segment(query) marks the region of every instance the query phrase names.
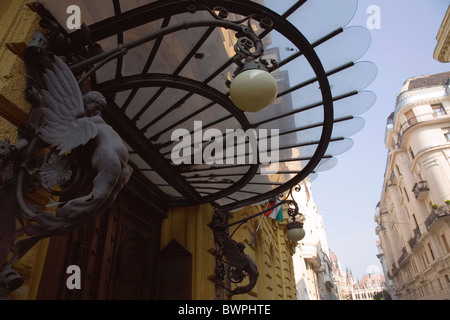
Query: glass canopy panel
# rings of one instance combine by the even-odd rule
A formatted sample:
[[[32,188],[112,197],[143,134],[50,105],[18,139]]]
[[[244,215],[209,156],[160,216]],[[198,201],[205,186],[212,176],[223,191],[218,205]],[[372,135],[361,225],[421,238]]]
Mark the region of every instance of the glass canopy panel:
[[[175,188],[168,186],[158,186],[161,190],[162,191],[169,196],[175,198],[184,198],[184,196],[179,193]]]
[[[370,33],[366,28],[360,27],[348,27],[327,41],[315,47],[315,49],[324,67],[325,71],[329,72],[350,62],[355,62],[363,56],[369,48],[371,41],[371,37]]]
[[[287,20],[294,24],[303,34],[308,40],[311,43],[339,28],[345,27],[351,20],[356,12],[358,1],[356,0],[345,0],[341,1],[329,0],[317,0],[313,1],[307,1],[297,10],[288,17]],[[272,0],[268,2],[283,2],[281,1]]]
[[[236,182],[243,177],[242,176],[242,175],[237,174],[233,175],[226,174],[224,175],[213,174],[206,176],[204,175],[185,179],[191,183],[203,182],[212,183],[218,182],[221,183],[230,183],[232,184]]]
[[[89,26],[94,23],[103,20],[107,18],[112,17],[116,14],[112,0],[98,0],[94,1],[88,0],[80,0],[76,1],[72,0],[39,0],[38,2],[44,5],[44,6],[55,18],[65,30],[69,32],[74,31],[68,29],[66,22],[68,17],[67,9],[72,5],[76,5],[80,7],[80,11],[83,13],[81,18],[83,23]]]
[[[146,101],[144,105],[142,105],[137,115],[133,119],[136,123],[137,127],[142,130],[144,127],[155,119],[159,117],[167,110],[172,106],[176,104],[180,99],[186,95],[186,91],[182,90],[167,88],[162,91],[160,90],[153,95],[148,97],[148,101]],[[162,130],[160,123],[158,129]],[[197,104],[193,104],[194,107]],[[165,119],[166,121],[169,119]]]
[[[276,158],[281,162],[286,161],[290,159],[302,159],[307,160],[312,158],[317,149],[319,143],[315,142],[301,146],[283,146],[280,148],[272,149],[270,143],[268,143],[268,150],[263,153],[269,157]],[[340,139],[335,141],[331,141],[328,146],[327,150],[325,153],[325,157],[330,156],[334,156],[339,155],[349,150],[353,145],[353,141],[347,138],[345,139]],[[242,149],[235,152],[235,155],[240,155],[247,154],[249,149],[248,143],[246,143]],[[228,149],[224,149],[224,153],[226,154]],[[262,153],[261,149],[259,153]]]
[[[249,165],[233,166],[224,166],[220,167],[214,166],[214,169],[210,166],[206,165],[197,165],[187,172],[181,173],[186,179],[190,179],[199,177],[213,177],[217,175],[223,176],[225,175],[234,176],[238,175],[241,176],[246,173],[249,169]]]
[[[332,91],[333,97],[337,99],[341,96],[364,89],[373,81],[377,73],[377,68],[372,62],[359,62],[339,72],[333,74],[328,77]],[[302,116],[302,112],[307,112],[309,115],[323,110],[321,96],[318,82],[314,81],[312,84],[304,85],[307,82],[303,82],[290,86],[294,89],[296,85],[302,85],[301,87],[291,93],[289,99],[294,102],[293,109],[298,111],[295,116],[296,121],[308,122],[308,116]],[[289,114],[292,110],[292,105],[289,103],[279,103],[270,106],[262,111],[257,113],[247,113],[248,118],[252,124],[258,123],[285,114]],[[315,111],[310,111],[311,106],[318,106]],[[319,118],[319,115],[314,116]]]
[[[336,97],[366,88],[374,79],[377,73],[377,68],[372,62],[359,62],[337,73],[332,74],[328,78],[332,91],[333,97]],[[317,103],[321,98],[318,82],[314,82],[313,84],[301,87],[301,88],[292,92],[292,100],[295,101],[295,108],[299,108]],[[292,87],[303,84],[304,82],[299,83],[294,83]]]
[[[228,114],[227,119],[219,122],[212,121],[208,121],[203,122],[202,118],[198,117],[196,123],[195,119],[186,121],[180,124],[177,129],[171,130],[162,134],[156,142],[159,143],[166,143],[160,150],[163,155],[168,156],[172,151],[175,145],[179,145],[179,142],[174,140],[176,138],[171,138],[173,133],[176,137],[176,132],[174,130],[180,129],[183,131],[177,131],[183,134],[180,139],[183,144],[185,140],[188,145],[200,144],[204,145],[208,145],[207,137],[208,133],[212,135],[219,132],[225,133],[227,129],[233,130],[241,127],[239,123],[232,117]],[[219,115],[219,119],[223,119],[220,115],[224,112],[223,108],[211,108],[214,110],[218,110],[217,115]],[[212,115],[211,111],[204,111],[209,113],[208,119]]]
[[[376,100],[376,96],[373,92],[369,91],[359,91],[358,93],[345,98],[334,101],[334,115],[335,119],[340,119],[352,115],[360,115],[364,113],[371,108],[374,104]]]
[[[138,8],[143,5],[157,1],[155,0],[119,0],[121,11],[124,12],[134,9]]]
[[[128,90],[124,92],[124,98],[120,101],[116,101],[117,105],[124,111],[129,119],[134,119],[146,104],[149,100],[149,98],[154,96],[158,92],[159,88],[155,87],[145,87],[141,88],[132,90]]]
[[[350,27],[339,32],[325,42],[319,41],[315,48],[316,52],[320,58],[325,71],[330,73],[337,69],[351,62],[356,62],[367,50],[371,41],[370,33],[367,29],[360,27]],[[272,42],[269,50],[277,50],[278,55],[274,58],[283,66],[279,70],[298,70],[294,73],[290,71],[289,75],[291,84],[301,84],[315,78],[316,76],[305,56],[301,55],[295,59],[285,64],[291,57],[300,54],[299,49],[296,48],[282,36],[274,32],[272,36]],[[280,88],[281,93],[288,88]]]
[[[312,143],[318,143],[322,131],[322,127],[315,127],[313,128],[306,129],[296,132],[292,132],[284,134],[280,134],[280,148],[288,147],[292,145]],[[340,138],[349,137],[353,135],[361,130],[365,123],[364,119],[360,118],[353,118],[343,121],[335,122],[331,139],[335,139]]]
[[[336,166],[338,161],[337,158],[331,157],[333,158],[324,158],[320,161],[319,165],[315,168],[315,172],[319,172],[326,171],[330,170]]]
[[[126,55],[123,56],[123,65],[121,72],[123,76],[138,74],[148,70],[148,64],[152,62],[152,51],[156,46],[157,40],[152,40],[128,51]],[[139,27],[124,31],[122,38],[123,38],[122,43],[127,43],[138,39],[150,33],[151,32],[159,30],[163,25],[163,19],[158,20],[147,23]],[[163,60],[153,60],[154,65],[164,65]]]
[[[303,109],[297,109],[295,114],[291,111],[284,114],[280,114],[273,120],[267,119],[256,122],[253,124],[258,124],[256,128],[260,129],[283,128],[283,132],[317,123],[323,119],[323,104],[319,102]],[[376,96],[373,92],[367,91],[361,91],[342,98],[335,99],[334,104],[334,119],[340,119],[354,115],[359,115],[365,112],[372,107],[376,100]],[[278,106],[271,105],[271,108],[278,108]]]
[[[248,10],[249,1],[203,0],[195,1],[199,10],[194,13],[187,13],[188,1],[115,0],[86,1],[77,2],[83,13],[83,21],[92,28],[93,35],[105,51],[141,38],[167,27],[186,26],[177,31],[152,40],[142,42],[139,46],[129,49],[125,55],[118,54],[110,61],[96,61],[94,88],[114,96],[118,110],[105,110],[118,118],[122,117],[117,129],[129,146],[131,163],[146,177],[170,198],[195,203],[183,189],[191,187],[198,192],[200,198],[205,197],[217,204],[239,207],[239,201],[250,199],[257,203],[269,198],[278,188],[302,175],[313,177],[317,172],[330,169],[337,163],[335,157],[351,148],[352,141],[349,137],[363,128],[364,120],[355,116],[363,113],[374,104],[375,94],[362,91],[376,76],[376,68],[371,62],[357,62],[366,51],[370,43],[370,34],[366,29],[358,27],[344,28],[356,12],[357,0],[258,0],[254,1],[282,15],[306,37],[311,46],[291,36],[297,32],[280,19],[270,32],[264,31],[254,19],[250,24],[262,39],[265,50],[263,58],[276,60],[281,66],[272,72],[277,81],[280,95],[271,106],[258,113],[243,113],[232,106],[228,93],[227,80],[232,80],[237,66],[233,61],[236,39],[234,30],[209,26],[189,28],[185,22],[215,20],[202,6],[215,4],[232,9],[228,20],[244,19],[242,12]],[[279,163],[273,163],[270,167],[279,171],[268,174],[261,166],[254,176],[250,175],[249,154],[245,151],[245,164],[194,164],[176,167],[171,164],[171,152],[177,143],[172,138],[173,131],[182,128],[191,140],[190,148],[192,152],[195,135],[194,124],[201,120],[203,130],[214,129],[223,134],[228,129],[246,128],[265,129],[271,134],[273,129],[279,130]],[[308,48],[313,48],[327,75],[334,106],[334,121],[330,143],[320,140],[328,128],[324,128],[325,118],[332,109],[324,109],[331,104],[324,98],[320,83],[324,81],[313,71],[321,69],[310,64],[313,57]],[[40,0],[64,27],[67,16],[66,9],[70,1]],[[228,188],[234,189],[217,199],[211,196]],[[248,184],[234,188],[246,174],[249,179]],[[213,144],[209,141],[201,141],[201,152]],[[166,161],[161,172],[154,168],[158,161]],[[213,92],[220,102],[209,96],[204,95],[202,90]],[[216,156],[225,158],[228,149],[217,151]],[[135,79],[144,79],[142,83],[130,85]],[[319,163],[316,168],[309,166],[310,162]],[[310,172],[302,172],[306,166]],[[257,6],[249,10],[257,11]]]
[[[154,185],[159,186],[168,186],[169,184],[159,175],[154,171],[150,170],[141,170],[141,173],[151,181]]]

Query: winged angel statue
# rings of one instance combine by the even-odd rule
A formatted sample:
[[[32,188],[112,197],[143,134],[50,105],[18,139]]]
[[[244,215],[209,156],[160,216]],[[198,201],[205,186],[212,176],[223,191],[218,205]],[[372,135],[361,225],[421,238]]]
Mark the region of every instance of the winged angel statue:
[[[60,185],[69,180],[72,173],[67,163],[67,159],[81,149],[85,157],[87,151],[91,152],[90,163],[86,163],[95,173],[90,193],[68,201],[57,208],[55,213],[48,211],[39,212],[27,203],[22,207],[26,214],[20,213],[32,222],[23,226],[23,230],[29,237],[16,242],[12,248],[14,255],[9,263],[11,267],[13,260],[22,257],[37,241],[43,238],[55,235],[62,235],[74,230],[94,218],[110,206],[130,176],[128,165],[128,151],[117,133],[102,118],[100,112],[107,105],[106,100],[99,92],[91,91],[83,96],[77,82],[69,67],[56,54],[51,61],[51,65],[45,69],[43,76],[46,88],[37,89],[43,100],[37,110],[40,116],[35,125],[38,143],[50,146],[51,151],[47,154],[46,159],[38,170],[40,183],[48,189]]]
[[[43,110],[43,123],[38,130],[39,137],[45,142],[58,150],[60,156],[80,146],[85,145],[92,140],[94,147],[91,159],[91,166],[97,173],[93,182],[93,189],[88,195],[68,201],[65,205],[56,210],[56,215],[46,212],[41,213],[33,219],[39,224],[29,226],[26,230],[29,235],[37,235],[50,231],[66,231],[67,228],[72,229],[74,224],[77,226],[93,218],[109,206],[127,181],[130,174],[128,166],[128,151],[122,142],[120,136],[102,118],[100,112],[107,105],[106,100],[99,92],[93,91],[83,96],[75,78],[66,64],[59,58],[55,56],[54,71],[47,69],[44,76],[48,90],[41,90],[45,106]]]

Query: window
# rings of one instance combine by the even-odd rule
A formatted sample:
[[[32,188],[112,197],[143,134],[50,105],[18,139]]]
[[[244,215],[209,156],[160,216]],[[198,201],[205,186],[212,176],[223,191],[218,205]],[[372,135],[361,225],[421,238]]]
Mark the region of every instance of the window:
[[[411,264],[415,275],[416,274],[418,273],[418,270],[414,259],[412,257],[411,262]]]
[[[404,186],[403,190],[408,201],[410,201],[408,194]]]
[[[432,260],[435,260],[435,257],[432,249],[430,243],[427,244],[429,250],[431,254]]]
[[[440,102],[439,104],[435,104],[431,105],[433,112],[435,117],[439,117],[442,116],[447,115],[446,111],[442,104]]]
[[[442,129],[445,137],[448,143],[449,141],[450,143],[450,128],[444,128]]]
[[[409,148],[409,151],[412,158],[414,161],[415,156],[411,148]]]
[[[421,255],[421,258],[424,265],[425,270],[427,266],[428,266],[429,262],[428,258],[426,254],[427,253],[425,253]]]
[[[417,220],[414,213],[413,215],[412,215],[412,216],[414,220],[416,227],[416,228],[420,228],[419,227]],[[420,230],[419,231],[420,233]]]
[[[420,287],[419,288],[420,297],[423,297],[424,296],[423,289],[424,288]]]
[[[409,111],[405,113],[405,115],[407,122],[409,126],[412,126],[418,123],[418,122],[413,110],[409,110]]]
[[[395,165],[398,172],[399,176],[403,176],[402,175],[400,171],[400,169],[397,164]],[[450,129],[450,128],[449,127],[449,129]]]
[[[406,269],[406,275],[407,281],[411,280],[412,277],[411,276],[410,268]]]
[[[441,240],[446,251],[446,253],[449,253],[450,252],[450,248],[447,240],[444,234],[441,235]]]
[[[442,292],[443,288],[440,278],[437,279],[437,280],[439,287]]]

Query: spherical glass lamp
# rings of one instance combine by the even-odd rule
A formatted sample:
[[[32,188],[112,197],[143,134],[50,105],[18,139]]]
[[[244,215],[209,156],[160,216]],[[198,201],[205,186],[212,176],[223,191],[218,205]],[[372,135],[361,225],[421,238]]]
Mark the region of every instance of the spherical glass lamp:
[[[296,242],[301,240],[303,239],[305,235],[305,231],[303,228],[303,224],[297,221],[295,221],[287,224],[287,235],[288,239],[289,239]]]
[[[273,103],[277,96],[277,92],[278,90],[276,80],[270,73],[265,70],[257,68],[252,68],[240,72],[231,83],[230,88],[230,97],[234,104],[240,109],[247,112],[257,112],[264,109]]]

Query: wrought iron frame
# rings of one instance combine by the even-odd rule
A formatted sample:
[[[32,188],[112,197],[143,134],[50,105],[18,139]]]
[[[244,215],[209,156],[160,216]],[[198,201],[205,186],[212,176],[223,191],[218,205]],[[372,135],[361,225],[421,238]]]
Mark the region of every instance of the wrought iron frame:
[[[121,56],[134,47],[178,30],[203,26],[227,28],[241,32],[256,42],[251,29],[240,24],[255,17],[261,21],[266,29],[258,38],[262,39],[273,30],[277,30],[300,49],[287,59],[278,63],[275,67],[280,67],[302,55],[306,57],[317,77],[290,89],[279,93],[279,97],[299,89],[315,81],[319,83],[323,99],[324,120],[316,126],[324,126],[320,140],[313,142],[318,146],[313,156],[305,160],[309,160],[306,166],[290,181],[268,192],[227,205],[222,206],[222,210],[230,210],[266,200],[291,188],[307,177],[323,159],[331,137],[333,123],[347,119],[333,119],[333,102],[346,96],[332,98],[327,76],[351,66],[349,64],[327,74],[313,48],[342,32],[342,28],[337,30],[316,42],[311,44],[286,18],[306,1],[299,1],[282,16],[256,3],[248,1],[224,0],[219,1],[205,0],[198,1],[186,0],[170,0],[163,3],[155,2],[91,25],[88,30],[67,36],[79,40],[79,35],[84,33],[90,36],[80,43],[94,43],[99,40],[118,34],[122,35],[126,30],[167,16],[168,12],[172,15],[199,10],[209,12],[212,20],[187,23],[182,25],[166,26],[164,21],[160,30],[129,43],[124,43],[107,52],[100,53],[84,61],[70,66],[74,72],[89,71],[89,66],[96,62],[107,61],[113,58],[118,59],[119,68]],[[249,183],[258,170],[259,165],[250,165],[245,175],[229,187],[208,196],[201,196],[181,174],[179,170],[171,166],[159,150],[160,146],[151,143],[135,125],[136,118],[128,120],[120,107],[109,101],[111,106],[103,112],[103,117],[112,124],[128,144],[133,144],[146,162],[171,186],[175,188],[184,197],[165,199],[173,207],[210,203],[214,205],[214,200],[227,197]],[[209,81],[226,68],[243,58],[238,54],[201,82],[183,78],[176,74],[146,74],[124,77],[101,84],[93,83],[93,87],[104,94],[107,98],[119,90],[132,89],[144,87],[179,88],[191,92],[209,96],[230,112],[231,116],[238,120],[244,130],[284,117],[289,116],[318,105],[309,106],[285,115],[281,115],[257,124],[251,125],[242,112],[233,105],[225,94],[216,91],[208,85]],[[236,22],[226,21],[226,11],[242,14],[246,18]],[[306,127],[284,132],[280,136],[294,132],[300,132],[311,127]],[[38,8],[37,12],[44,17],[52,17],[42,8]],[[192,57],[197,46],[187,56]],[[177,108],[175,104],[169,111]],[[225,120],[219,118],[217,122]]]
[[[300,0],[281,16],[263,6],[250,1],[226,0],[166,0],[154,2],[121,14],[120,6],[116,0],[116,16],[94,24],[68,35],[45,8],[37,3],[32,6],[42,18],[41,27],[47,31],[44,37],[33,40],[36,47],[47,46],[51,54],[65,57],[70,68],[81,85],[90,76],[92,88],[104,94],[109,105],[102,113],[103,117],[119,134],[158,174],[182,195],[183,199],[169,198],[149,181],[149,186],[156,198],[174,207],[211,203],[216,211],[211,225],[218,247],[218,265],[216,273],[220,288],[228,288],[222,284],[225,278],[239,283],[248,275],[252,276],[250,285],[236,289],[229,294],[240,294],[250,291],[256,282],[255,266],[243,250],[228,234],[228,228],[236,223],[228,224],[229,211],[263,201],[292,189],[310,174],[323,158],[330,141],[333,124],[333,101],[344,97],[332,97],[328,79],[329,75],[351,66],[347,65],[326,73],[314,47],[340,33],[342,29],[337,30],[312,45],[286,18],[307,1]],[[144,87],[177,88],[206,97],[224,108],[237,120],[244,130],[318,106],[313,105],[265,120],[260,123],[251,125],[243,112],[235,107],[227,95],[212,88],[208,83],[221,72],[234,63],[238,73],[244,66],[245,62],[251,61],[266,68],[270,72],[303,55],[308,60],[317,77],[278,94],[279,98],[316,81],[320,84],[324,114],[323,122],[312,126],[322,126],[323,130],[319,140],[309,144],[317,144],[317,148],[305,167],[298,172],[294,178],[268,192],[221,206],[217,205],[216,200],[227,197],[250,183],[260,165],[249,165],[247,171],[238,181],[214,194],[203,196],[189,183],[189,179],[182,176],[183,170],[175,170],[160,151],[160,146],[154,145],[135,124],[136,119],[127,119],[124,110],[115,103],[114,94],[119,91]],[[122,57],[131,49],[153,40],[157,49],[163,36],[181,30],[201,27],[208,27],[204,35],[187,57],[188,62],[211,32],[218,27],[237,31],[236,55],[203,81],[198,81],[173,74],[145,74],[123,77],[119,69],[123,62]],[[277,30],[300,50],[283,61],[269,63],[261,58],[263,51],[261,40],[273,30]],[[105,53],[96,42],[107,37],[117,35],[123,38],[124,31],[164,17],[162,28],[134,41],[121,44]],[[168,12],[172,16],[178,13],[205,11],[211,15],[211,20],[191,22],[168,27]],[[232,273],[224,274],[219,260],[228,254],[222,250],[224,241],[240,251],[235,261],[242,267],[236,267]],[[15,289],[22,283],[11,267],[12,259],[0,276],[1,294]],[[118,79],[103,83],[96,83],[95,71],[116,58]],[[29,147],[30,137],[24,137],[19,143],[21,148],[9,148],[1,168],[4,179],[11,168],[9,158],[15,154],[14,150]],[[257,20],[265,31],[257,37],[249,24],[252,19]],[[288,210],[293,220],[298,211],[295,201],[284,199],[277,205],[288,204],[295,207]],[[26,93],[29,101],[34,107],[39,104],[39,95],[31,89]],[[246,18],[238,21],[227,21],[228,12],[238,13]],[[35,75],[42,71],[35,69],[34,64],[27,63],[29,74]],[[256,216],[262,215],[264,211],[240,221],[241,224]],[[295,129],[282,134],[299,132],[310,127]],[[9,199],[17,205],[14,195],[8,194]],[[30,54],[24,59],[35,59]],[[207,105],[201,110],[207,110],[211,105]],[[43,80],[35,77],[34,81],[38,82]],[[166,112],[177,108],[176,104]],[[14,165],[21,165],[18,160]]]
[[[228,300],[234,295],[242,294],[250,292],[256,284],[259,274],[256,263],[244,252],[246,245],[242,242],[237,242],[231,238],[238,229],[250,220],[260,216],[280,206],[287,205],[287,214],[293,220],[286,225],[286,229],[295,228],[303,228],[303,222],[298,221],[304,216],[299,212],[298,205],[293,196],[293,191],[298,192],[302,189],[299,184],[287,191],[286,195],[281,194],[276,196],[277,201],[273,206],[269,206],[263,210],[231,223],[228,222],[232,215],[231,212],[221,211],[220,208],[216,209],[210,226],[214,234],[216,245],[216,268],[215,273],[216,279],[216,300],[223,300],[223,290],[226,290]],[[248,278],[248,284],[241,286],[238,285]],[[254,240],[258,231],[258,227],[253,233]],[[238,226],[230,233],[229,227]],[[234,289],[231,289],[231,283],[236,285]]]

